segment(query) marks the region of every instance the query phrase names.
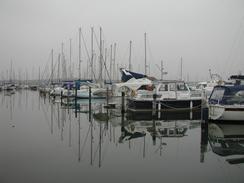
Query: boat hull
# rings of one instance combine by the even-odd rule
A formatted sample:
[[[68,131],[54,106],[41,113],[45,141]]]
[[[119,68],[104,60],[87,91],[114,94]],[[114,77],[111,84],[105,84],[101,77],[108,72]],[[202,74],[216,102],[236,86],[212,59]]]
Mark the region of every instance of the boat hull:
[[[235,121],[243,121],[244,123],[244,105],[224,105],[214,104],[216,105],[210,104],[209,107],[209,119],[212,120],[218,120]]]
[[[194,100],[156,100],[156,111],[169,111],[186,110],[186,111],[198,109],[197,110],[201,109],[202,101],[201,99],[196,99]],[[153,100],[142,100],[130,98],[128,99],[127,100],[127,104],[128,110],[133,111],[152,111],[153,107]]]

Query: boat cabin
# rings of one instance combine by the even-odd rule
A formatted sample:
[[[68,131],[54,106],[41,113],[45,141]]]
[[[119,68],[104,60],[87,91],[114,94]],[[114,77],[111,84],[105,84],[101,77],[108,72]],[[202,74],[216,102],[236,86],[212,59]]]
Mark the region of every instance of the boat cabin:
[[[213,104],[228,105],[240,104],[244,104],[244,85],[233,85],[227,86],[228,85],[224,86],[215,86],[210,96],[209,100],[209,104]]]
[[[191,93],[189,88],[185,82],[183,81],[176,81],[172,80],[174,81],[162,81],[155,83],[152,91],[152,87],[148,87],[150,90],[145,90],[147,87],[143,87],[143,89],[141,89],[139,88],[137,92],[138,97],[144,97],[149,98],[147,97],[152,97],[152,95],[156,93],[157,97],[157,98],[164,99],[188,99],[191,97]]]

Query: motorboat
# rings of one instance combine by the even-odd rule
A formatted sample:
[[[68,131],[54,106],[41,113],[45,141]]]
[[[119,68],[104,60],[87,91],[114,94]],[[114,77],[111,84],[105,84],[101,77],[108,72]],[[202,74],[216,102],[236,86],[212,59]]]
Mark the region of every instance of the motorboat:
[[[135,111],[152,111],[153,109],[153,103],[155,103],[154,110],[159,111],[170,110],[174,111],[181,110],[189,110],[200,109],[202,105],[202,101],[203,101],[202,97],[193,97],[192,98],[190,89],[184,81],[170,80],[167,80],[163,81],[158,81],[153,83],[155,84],[148,86],[143,86],[136,91],[135,92],[134,96],[131,97],[127,99],[127,102],[128,110]]]
[[[227,85],[223,86],[215,86],[213,91],[209,99],[209,119],[212,120],[221,120],[240,121],[244,121],[244,85]]]

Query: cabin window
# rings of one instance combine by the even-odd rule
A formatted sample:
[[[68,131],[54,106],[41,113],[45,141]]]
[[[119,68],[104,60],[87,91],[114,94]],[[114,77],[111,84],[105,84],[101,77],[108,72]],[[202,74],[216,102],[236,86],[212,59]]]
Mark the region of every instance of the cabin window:
[[[225,98],[225,103],[230,105],[237,104],[243,104],[244,102],[244,91],[239,91],[235,93],[235,94],[223,97]]]
[[[218,88],[214,89],[214,90],[211,96],[211,100],[217,100],[218,101],[222,99],[224,95],[225,90],[221,88]]]
[[[166,84],[162,84],[159,89],[159,91],[168,91],[168,85]]]
[[[177,84],[177,91],[187,91],[186,85],[184,83],[181,83]]]
[[[170,91],[175,91],[175,89],[176,91],[175,84],[170,84]]]

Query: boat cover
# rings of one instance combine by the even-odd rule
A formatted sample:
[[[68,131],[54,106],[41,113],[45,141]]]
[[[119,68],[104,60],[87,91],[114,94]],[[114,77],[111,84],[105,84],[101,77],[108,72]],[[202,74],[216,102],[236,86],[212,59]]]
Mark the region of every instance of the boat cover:
[[[147,77],[147,76],[142,74],[129,71],[125,69],[120,69],[120,70],[122,74],[121,80],[124,82],[125,82],[131,79],[132,78],[138,79]]]

